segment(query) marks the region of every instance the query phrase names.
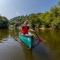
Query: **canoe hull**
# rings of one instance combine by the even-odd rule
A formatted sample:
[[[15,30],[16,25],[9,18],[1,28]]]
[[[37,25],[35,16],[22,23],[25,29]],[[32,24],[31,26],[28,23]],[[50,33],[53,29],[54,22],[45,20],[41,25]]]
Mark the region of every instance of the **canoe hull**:
[[[33,36],[31,36],[19,35],[19,40],[23,43],[25,43],[23,44],[29,48],[33,48],[32,47]]]

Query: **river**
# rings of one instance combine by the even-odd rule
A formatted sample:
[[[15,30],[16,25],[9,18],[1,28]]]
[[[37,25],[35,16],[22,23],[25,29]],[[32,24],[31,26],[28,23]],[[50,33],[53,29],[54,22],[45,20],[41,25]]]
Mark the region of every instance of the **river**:
[[[6,30],[0,30],[0,60],[60,60],[60,31],[41,31],[39,32],[40,36],[42,36],[45,41],[44,43],[41,43],[31,50],[29,50],[24,47],[18,42],[14,39],[15,35],[15,31],[14,30],[10,31],[5,29]]]

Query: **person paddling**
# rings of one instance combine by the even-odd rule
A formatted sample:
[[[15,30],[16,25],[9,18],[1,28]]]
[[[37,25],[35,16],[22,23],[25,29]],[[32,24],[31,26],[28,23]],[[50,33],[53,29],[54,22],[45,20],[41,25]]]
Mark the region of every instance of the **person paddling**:
[[[28,34],[29,30],[29,26],[28,21],[27,19],[22,26],[21,29],[21,34],[25,34],[24,35]]]

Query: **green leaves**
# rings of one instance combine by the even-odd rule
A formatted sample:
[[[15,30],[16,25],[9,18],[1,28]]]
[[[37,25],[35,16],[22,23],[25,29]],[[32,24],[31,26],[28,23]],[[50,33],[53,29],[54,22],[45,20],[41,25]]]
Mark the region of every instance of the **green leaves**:
[[[19,16],[12,19],[11,20],[12,23],[14,24],[18,18],[20,25],[23,24],[24,21],[27,20],[28,20],[31,28],[35,29],[37,27],[38,28],[42,28],[40,27],[45,26],[47,29],[47,27],[50,28],[58,28],[56,27],[60,28],[59,25],[60,27],[60,5],[58,5],[54,6],[54,7],[50,9],[51,10],[44,13],[39,13],[35,14],[33,13],[29,15],[23,16]],[[1,16],[0,18],[1,20]]]
[[[7,18],[3,16],[0,16],[0,28],[8,28],[8,22],[9,22]]]

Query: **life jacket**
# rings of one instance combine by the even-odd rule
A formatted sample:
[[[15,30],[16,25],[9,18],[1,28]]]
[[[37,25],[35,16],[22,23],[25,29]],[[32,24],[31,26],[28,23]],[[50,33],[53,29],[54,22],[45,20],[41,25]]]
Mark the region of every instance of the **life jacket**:
[[[21,33],[26,34],[28,34],[29,28],[29,26],[23,26],[21,32]]]

